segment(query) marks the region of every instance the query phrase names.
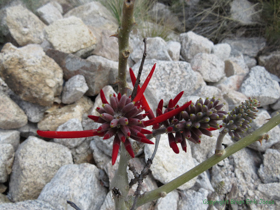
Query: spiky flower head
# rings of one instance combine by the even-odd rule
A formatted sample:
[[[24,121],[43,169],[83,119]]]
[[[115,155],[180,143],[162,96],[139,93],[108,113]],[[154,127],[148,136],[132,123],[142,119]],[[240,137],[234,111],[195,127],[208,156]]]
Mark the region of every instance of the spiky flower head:
[[[177,142],[181,144],[183,150],[186,152],[187,149],[186,140],[187,139],[195,143],[200,143],[200,139],[203,134],[208,136],[212,136],[211,130],[215,130],[220,128],[218,121],[224,119],[226,112],[221,110],[224,105],[219,103],[219,100],[216,100],[214,96],[212,99],[207,98],[204,102],[201,98],[197,100],[195,104],[191,103],[188,107],[178,114],[161,123],[165,127],[168,134],[169,140],[169,144],[175,153],[179,153]],[[166,108],[164,113],[168,113],[178,107],[177,103],[183,94],[179,93],[175,98],[170,100],[167,108]],[[163,101],[160,101],[157,110],[157,114],[159,117],[162,113],[163,105]]]
[[[258,110],[257,107],[261,104],[257,101],[259,100],[249,98],[249,100],[247,100],[237,107],[234,108],[223,121],[223,125],[224,129],[220,132],[225,133],[229,133],[230,136],[234,139],[239,139],[241,138],[240,134],[243,133],[248,130],[251,126],[249,125],[252,121],[252,120],[256,118]]]

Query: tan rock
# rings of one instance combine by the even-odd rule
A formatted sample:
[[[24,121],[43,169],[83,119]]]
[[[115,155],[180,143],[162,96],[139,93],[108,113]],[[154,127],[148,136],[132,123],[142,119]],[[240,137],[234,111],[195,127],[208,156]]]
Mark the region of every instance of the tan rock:
[[[38,17],[28,10],[22,6],[18,5],[19,6],[9,7],[6,10],[6,17],[5,17],[7,28],[8,26],[9,31],[12,36],[20,46],[22,46],[33,43],[38,44],[42,42],[44,38],[43,32],[45,25]]]
[[[7,84],[21,99],[29,102],[38,104],[44,106],[48,106],[52,105],[55,96],[60,95],[62,88],[62,82],[63,84],[62,76],[63,76],[61,68],[50,58],[46,56],[42,48],[38,45],[32,44],[21,48],[17,48],[10,43],[7,43],[3,48],[0,55],[0,75]]]
[[[27,124],[27,117],[25,114],[16,103],[15,103],[7,96],[2,92],[0,92],[0,128],[3,129],[13,129],[21,127]]]
[[[69,53],[73,53],[78,51],[89,47],[95,44],[96,43],[96,39],[92,32],[90,30],[83,22],[81,19],[73,16],[69,16],[71,17],[60,19],[54,22],[50,25],[45,28],[46,36],[47,40],[52,44],[55,49],[64,52]]]
[[[59,108],[57,107],[47,114],[43,120],[38,123],[38,129],[43,130],[57,130],[58,126],[64,123],[73,118],[78,118],[81,122],[83,114],[87,112],[93,105],[93,102],[89,99],[86,97],[84,97],[74,104],[66,106]]]

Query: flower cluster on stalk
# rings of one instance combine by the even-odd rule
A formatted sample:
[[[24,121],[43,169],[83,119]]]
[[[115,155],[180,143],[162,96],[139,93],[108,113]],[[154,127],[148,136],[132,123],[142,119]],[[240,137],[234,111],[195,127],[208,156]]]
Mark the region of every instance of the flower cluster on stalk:
[[[237,107],[234,108],[223,121],[223,125],[224,129],[223,128],[222,133],[227,133],[234,139],[239,139],[241,138],[240,134],[243,133],[251,127],[249,124],[253,121],[252,120],[256,118],[258,110],[257,107],[261,105],[260,104],[256,99],[253,99],[249,98],[249,100],[247,100]]]
[[[112,165],[116,161],[121,142],[123,143],[127,151],[131,157],[134,157],[134,153],[130,141],[132,139],[144,143],[153,144],[153,142],[146,138],[145,134],[152,134],[152,132],[144,128],[149,125],[156,125],[178,114],[189,106],[191,102],[187,103],[180,107],[178,106],[173,110],[159,116],[155,117],[143,94],[154,72],[156,65],[154,65],[151,71],[142,86],[143,87],[137,86],[137,93],[134,99],[125,95],[118,94],[110,96],[109,103],[107,100],[101,88],[100,94],[103,105],[97,108],[97,112],[101,115],[97,116],[89,115],[89,118],[102,125],[96,129],[80,131],[44,131],[38,130],[37,132],[39,136],[50,138],[74,138],[96,136],[100,136],[105,140],[111,137],[114,137],[112,156]],[[136,78],[132,70],[130,68],[130,74],[133,85],[135,84]],[[143,120],[146,116],[150,117],[148,121]],[[144,115],[141,111],[145,111]]]

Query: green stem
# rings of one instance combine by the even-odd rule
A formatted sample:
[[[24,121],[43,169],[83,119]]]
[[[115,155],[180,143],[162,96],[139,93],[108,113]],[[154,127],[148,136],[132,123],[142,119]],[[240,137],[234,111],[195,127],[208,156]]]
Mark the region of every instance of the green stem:
[[[126,80],[127,64],[127,60],[129,56],[130,52],[129,47],[129,35],[133,25],[134,25],[133,11],[134,7],[135,0],[125,0],[123,6],[122,24],[119,29],[118,32],[119,53],[119,57],[118,78],[119,82],[118,84],[119,92],[122,94],[126,93]]]
[[[128,154],[123,144],[121,144],[121,149],[119,166],[117,171],[111,183],[110,189],[115,189],[113,188],[117,189],[120,193],[119,197],[113,194],[115,202],[115,208],[119,210],[127,210],[128,208],[126,205],[126,200],[129,189],[128,177],[127,172],[128,161],[129,159]]]
[[[251,144],[256,141],[262,139],[264,134],[280,123],[280,113],[272,118],[264,125],[255,131],[244,138],[240,140],[234,144],[226,148],[224,153],[220,156],[214,155],[208,159],[182,175],[157,189],[144,194],[143,196],[138,199],[137,203],[137,207],[156,199],[160,198],[162,194],[168,193],[176,189],[180,186],[207,170],[217,163]]]

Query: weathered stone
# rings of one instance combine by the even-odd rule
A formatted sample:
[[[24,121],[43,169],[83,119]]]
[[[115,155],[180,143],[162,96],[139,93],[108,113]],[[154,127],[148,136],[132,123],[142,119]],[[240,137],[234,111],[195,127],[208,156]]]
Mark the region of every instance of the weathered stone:
[[[14,94],[13,94],[10,96],[13,101],[24,111],[28,118],[28,121],[35,123],[36,123],[42,120],[44,116],[44,113],[49,107],[38,105],[40,104],[37,104],[22,100],[20,97]]]
[[[263,66],[270,72],[276,74],[279,78],[280,74],[280,56],[280,51],[276,51],[269,53],[269,55],[263,55],[258,57],[258,59],[259,65]]]
[[[245,95],[237,91],[231,89],[225,88],[219,88],[222,90],[223,94],[223,98],[227,101],[229,109],[230,110],[231,110],[235,107],[241,105],[241,103],[248,99]],[[220,85],[219,87],[220,87],[224,85]]]
[[[16,151],[20,142],[20,132],[16,130],[8,130],[6,131],[0,131],[0,144],[11,144],[13,146],[14,150],[15,151]]]
[[[230,45],[226,43],[219,43],[221,44],[217,44],[213,46],[213,54],[215,55],[223,61],[228,59],[230,57],[231,49]]]
[[[37,123],[34,123],[28,122],[26,125],[17,129],[20,133],[20,136],[26,138],[28,138],[30,136],[37,136],[37,132],[38,128],[37,127]]]
[[[269,135],[269,139],[267,141],[265,140],[262,141],[262,143],[261,145],[258,141],[253,143],[248,146],[249,147],[257,151],[264,152],[269,148],[276,143],[280,141],[279,137],[280,135],[280,128],[277,126],[275,127],[266,133]],[[268,118],[269,120],[271,117],[267,111],[263,109],[259,109],[257,116],[250,125],[251,127],[252,128],[248,129],[248,133],[250,133],[256,130],[266,123]],[[243,135],[247,135],[246,133]]]
[[[261,51],[266,45],[265,39],[263,38],[257,38],[259,37],[253,38],[255,37],[248,38],[242,37],[244,38],[225,39],[221,42],[226,43],[228,43],[233,51],[239,51],[244,55],[246,55],[250,57],[256,57],[259,51]]]
[[[84,76],[89,89],[86,93],[87,95],[92,96],[99,94],[100,89],[107,85],[116,83],[118,64],[117,62],[111,61],[100,56],[90,56],[90,61],[82,59],[73,55],[64,53],[56,50],[48,50],[46,53],[58,63],[63,70],[63,74],[65,79],[67,80],[76,75],[79,74]]]
[[[173,61],[179,61],[181,48],[181,44],[179,42],[173,41],[168,41],[167,44],[167,49],[169,54]]]
[[[62,100],[63,103],[66,104],[70,104],[75,102],[79,100],[84,94],[88,89],[85,79],[83,75],[78,75],[71,77],[66,83],[63,89]]]
[[[255,5],[247,0],[233,0],[230,4],[231,8],[230,9],[231,14],[231,18],[237,22],[242,25],[255,25],[257,21],[258,21],[260,17],[259,17],[258,13],[255,8]]]
[[[164,197],[159,199],[158,200],[155,207],[155,210],[177,210],[178,207],[179,195],[177,191],[178,190],[174,190],[169,193]]]
[[[248,72],[240,67],[238,64],[230,60],[225,60],[225,73],[227,77],[234,76],[232,75],[237,75],[241,74],[246,75]]]
[[[64,15],[64,18],[67,18],[71,16],[75,16],[81,19],[86,25],[91,26],[94,28],[110,29],[114,31],[118,28],[116,21],[108,9],[101,4],[100,2],[94,1],[77,7],[71,10]]]
[[[203,189],[199,189],[199,191],[190,190],[186,190],[181,193],[180,195],[182,196],[179,202],[178,206],[178,210],[190,210],[194,209],[207,210],[208,208],[208,204],[203,204],[202,202],[206,200],[207,200],[208,191],[202,188]]]
[[[95,44],[96,43],[96,39],[95,37],[90,30],[83,22],[81,19],[73,16],[66,18],[57,20],[50,25],[45,28],[46,36],[47,40],[52,44],[55,49],[66,53],[73,53],[91,46]]]
[[[272,199],[280,200],[280,183],[269,183],[265,184],[259,184],[258,186],[258,190],[266,195]]]
[[[265,155],[264,153],[264,158],[263,163],[258,171],[258,173],[264,184],[265,183],[279,182],[280,178],[280,173],[279,169],[280,165],[279,160],[280,156],[280,152],[276,150],[272,149],[267,149]]]
[[[212,54],[204,53],[199,53],[198,55],[197,53],[191,61],[191,66],[194,71],[198,71],[203,77],[203,79],[207,82],[217,82],[222,79],[225,75],[225,65],[223,61],[219,59],[216,55]]]
[[[44,23],[48,25],[59,19],[61,19],[63,18],[62,13],[62,8],[60,4],[54,1],[53,1],[41,7],[36,11],[39,16]]]
[[[71,153],[73,157],[73,160],[75,164],[88,163],[92,163],[93,160],[92,151],[90,147],[90,142],[92,141],[92,137],[87,137],[82,143],[76,147],[71,149]]]
[[[38,44],[42,42],[44,38],[43,32],[45,25],[42,21],[41,22],[37,16],[36,16],[31,12],[19,4],[18,6],[8,7],[6,9],[5,14],[3,19],[4,23],[4,27],[6,27],[13,38],[20,46],[24,46],[25,45],[35,43],[33,44]]]
[[[69,120],[68,121],[61,125],[57,128],[57,131],[82,131],[83,129],[81,123],[81,121],[75,118]],[[54,142],[61,144],[69,148],[70,149],[78,146],[86,139],[84,138],[73,138],[69,139],[65,138],[66,139],[60,138],[54,138]]]
[[[93,155],[94,161],[98,168],[104,169],[105,165],[110,162],[111,162],[111,158],[99,149],[96,145],[95,141],[91,141],[90,146],[91,150],[93,151]]]
[[[168,50],[166,42],[161,38],[159,37],[155,37],[153,38],[147,38],[146,44],[147,46],[148,51],[146,59],[152,59],[161,60],[172,61],[172,60],[168,53]],[[130,55],[130,56],[135,63],[142,60],[144,49],[144,45],[143,43],[139,43],[139,44],[133,51]]]
[[[26,201],[19,202],[13,203],[7,203],[1,204],[1,210],[25,210],[29,209],[36,210],[56,210],[58,209],[52,206],[48,203],[43,201],[37,200],[28,200]]]
[[[152,78],[145,92],[145,95],[148,101],[152,103],[157,105],[160,100],[164,98],[164,103],[167,104],[170,99],[175,97],[179,92],[184,91],[184,94],[180,100],[178,104],[181,105],[185,103],[187,95],[191,95],[201,87],[206,85],[199,73],[193,71],[189,63],[180,61],[171,62],[167,61],[159,61],[152,59],[154,60],[145,60],[145,64],[143,68],[142,75],[142,82],[147,76],[151,70],[153,65],[156,63],[156,68]],[[140,64],[140,60],[138,63],[133,66],[134,73],[137,75]]]
[[[31,199],[36,199],[39,195],[44,186],[51,180],[57,171],[60,167],[66,164],[72,164],[72,159],[71,152],[65,147],[61,145],[54,143],[46,142],[42,140],[35,137],[30,137],[22,143],[17,150],[15,155],[15,159],[12,170],[12,174],[9,187],[9,191],[8,195],[11,200],[16,202]]]
[[[1,100],[0,107],[0,128],[3,129],[13,129],[21,127],[27,124],[27,117],[25,114],[16,103],[15,103],[7,96],[2,92],[0,92],[0,102]]]
[[[154,159],[151,168],[154,178],[159,181],[165,184],[170,181],[184,173],[194,167],[194,163],[192,157],[192,152],[189,144],[187,141],[187,154],[179,146],[180,154],[175,154],[170,147],[168,141],[168,136],[165,134],[161,135],[160,143],[158,149],[157,154]],[[146,143],[144,150],[146,162],[148,158],[150,158],[154,150],[154,145],[147,145]],[[188,182],[178,187],[178,189],[185,190],[190,188],[196,183],[196,177]]]
[[[7,43],[3,48],[0,55],[0,75],[11,89],[22,99],[29,102],[38,104],[44,106],[48,106],[52,104],[55,96],[60,95],[62,87],[62,71],[60,67],[50,58],[46,56],[42,48],[38,45],[34,45],[34,44],[19,48],[14,47],[11,43]]]
[[[64,123],[73,118],[78,118],[81,122],[83,114],[87,112],[92,106],[93,104],[91,100],[83,96],[80,100],[73,104],[65,106],[61,108],[56,107],[53,111],[49,112],[44,118],[43,120],[38,123],[38,128],[41,130],[55,130],[59,127],[58,126]]]
[[[7,198],[7,196],[1,193],[0,194],[0,204],[2,209],[3,205],[1,204],[10,203],[12,202]],[[5,186],[1,184],[0,184],[0,186]],[[9,210],[11,209],[10,207]]]
[[[86,164],[75,165],[73,164],[62,166],[57,172],[50,182],[45,186],[40,195],[37,199],[49,203],[59,210],[65,209],[66,201],[69,200],[73,202],[81,209],[85,210],[89,210],[100,209],[101,206],[106,196],[107,191],[100,183],[98,176],[99,169],[94,166],[95,165],[84,163]]]
[[[216,83],[210,83],[213,85],[219,88],[222,86],[224,86],[228,89],[231,89],[236,91],[239,90],[245,77],[245,75],[233,75],[229,77],[225,77],[218,82]]]
[[[13,161],[14,159],[14,154],[15,152],[13,146],[10,144],[0,144],[0,179],[0,183],[5,183],[8,179],[9,174],[11,174],[12,170]]]
[[[261,106],[263,106],[275,103],[280,97],[280,89],[279,85],[276,81],[272,79],[270,75],[266,70],[265,68],[260,66],[255,66],[257,67],[252,68],[248,75],[248,76],[243,82],[240,89],[241,92],[248,97],[255,98],[260,102]]]
[[[97,37],[97,43],[92,54],[96,55],[101,56],[110,60],[114,61],[118,61],[119,55],[118,39],[114,37],[110,36],[113,35],[115,31],[105,29],[100,32],[97,31],[99,30],[93,30],[94,35]]]
[[[180,35],[181,49],[181,54],[186,61],[191,61],[196,54],[201,53],[211,53],[211,51],[214,45],[210,40],[194,33],[195,32],[189,31],[191,32],[184,33]]]
[[[278,99],[274,104],[270,105],[271,108],[275,110],[279,110],[280,108],[280,99]]]
[[[12,94],[12,91],[11,90],[6,83],[5,83],[1,77],[0,78],[0,92],[2,92],[8,96]],[[0,55],[1,57],[1,53]]]

